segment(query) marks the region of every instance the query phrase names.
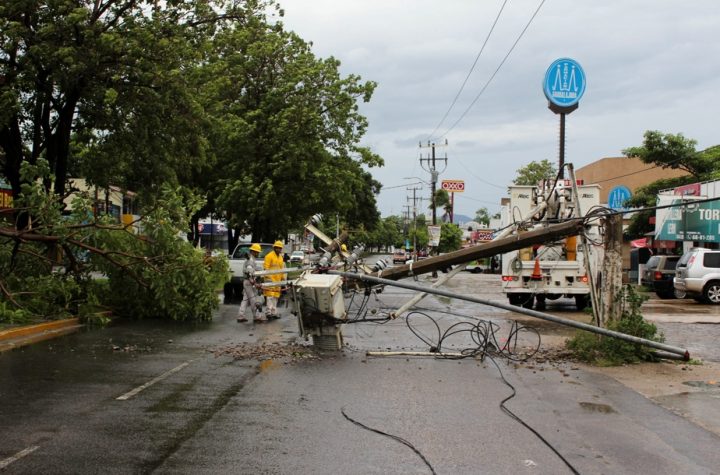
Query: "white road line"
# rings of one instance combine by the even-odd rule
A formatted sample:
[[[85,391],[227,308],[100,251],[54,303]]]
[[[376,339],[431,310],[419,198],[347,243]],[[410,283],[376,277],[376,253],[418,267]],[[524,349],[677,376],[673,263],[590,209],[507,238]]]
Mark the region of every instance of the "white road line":
[[[3,470],[12,463],[28,455],[40,447],[36,445],[37,446],[32,446],[24,449],[16,454],[6,459],[0,461],[0,470]]]
[[[131,398],[145,389],[162,380],[181,370],[190,364],[192,360],[184,363],[166,372],[146,383],[116,398],[116,400],[127,400]]]

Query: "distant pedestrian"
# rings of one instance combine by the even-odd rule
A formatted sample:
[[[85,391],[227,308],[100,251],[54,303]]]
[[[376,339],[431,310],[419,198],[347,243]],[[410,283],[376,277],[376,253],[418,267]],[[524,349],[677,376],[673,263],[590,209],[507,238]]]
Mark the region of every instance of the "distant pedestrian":
[[[273,244],[273,251],[267,254],[264,260],[264,270],[278,270],[286,268],[283,256],[283,243],[278,240]],[[263,293],[266,299],[266,317],[269,319],[275,319],[279,318],[277,308],[277,304],[281,294],[281,290],[280,286],[273,286],[263,288]],[[277,273],[266,276],[266,281],[279,282],[285,280],[287,274]]]
[[[261,306],[258,306],[257,297],[257,287],[255,278],[256,262],[256,258],[259,254],[261,250],[261,245],[254,243],[250,246],[248,255],[243,272],[243,296],[237,319],[238,322],[248,322],[245,311],[249,305],[253,318],[253,322],[262,322],[266,321],[262,316]]]

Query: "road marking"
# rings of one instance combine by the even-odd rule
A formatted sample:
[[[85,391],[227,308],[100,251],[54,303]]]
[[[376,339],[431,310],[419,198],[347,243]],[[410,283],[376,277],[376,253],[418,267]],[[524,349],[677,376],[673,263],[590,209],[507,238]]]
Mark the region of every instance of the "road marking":
[[[32,446],[24,449],[16,454],[6,459],[0,461],[0,470],[3,470],[12,463],[28,455],[33,452],[40,447],[36,445],[37,446]]]
[[[190,364],[192,360],[184,363],[166,372],[146,383],[116,398],[116,400],[127,400],[131,398],[145,389],[164,379],[181,370]]]

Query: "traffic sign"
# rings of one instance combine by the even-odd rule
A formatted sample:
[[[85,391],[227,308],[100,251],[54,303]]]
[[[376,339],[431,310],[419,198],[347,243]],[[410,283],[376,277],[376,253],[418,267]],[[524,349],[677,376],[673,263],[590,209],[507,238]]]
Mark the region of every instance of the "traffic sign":
[[[586,87],[586,78],[583,70],[579,63],[572,59],[568,58],[560,58],[553,62],[546,72],[543,85],[543,90],[546,97],[551,103],[559,107],[571,107],[577,104],[583,95]]]
[[[464,192],[464,180],[443,180],[441,183],[441,188],[451,193],[455,193]]]

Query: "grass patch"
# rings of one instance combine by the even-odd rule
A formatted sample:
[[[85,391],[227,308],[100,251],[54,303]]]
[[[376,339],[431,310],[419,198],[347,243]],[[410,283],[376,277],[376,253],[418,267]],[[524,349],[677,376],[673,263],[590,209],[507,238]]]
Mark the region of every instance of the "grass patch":
[[[654,361],[658,359],[653,355],[653,350],[640,344],[602,335],[584,331],[578,331],[566,344],[567,348],[572,351],[574,356],[580,360],[600,366],[614,366],[645,361]],[[608,323],[607,328],[614,331],[658,342],[664,342],[664,335],[658,332],[657,327],[652,323],[645,320],[640,313],[640,307],[647,297],[640,295],[630,286],[625,286],[618,294],[617,298],[622,302],[622,310],[620,319]]]

